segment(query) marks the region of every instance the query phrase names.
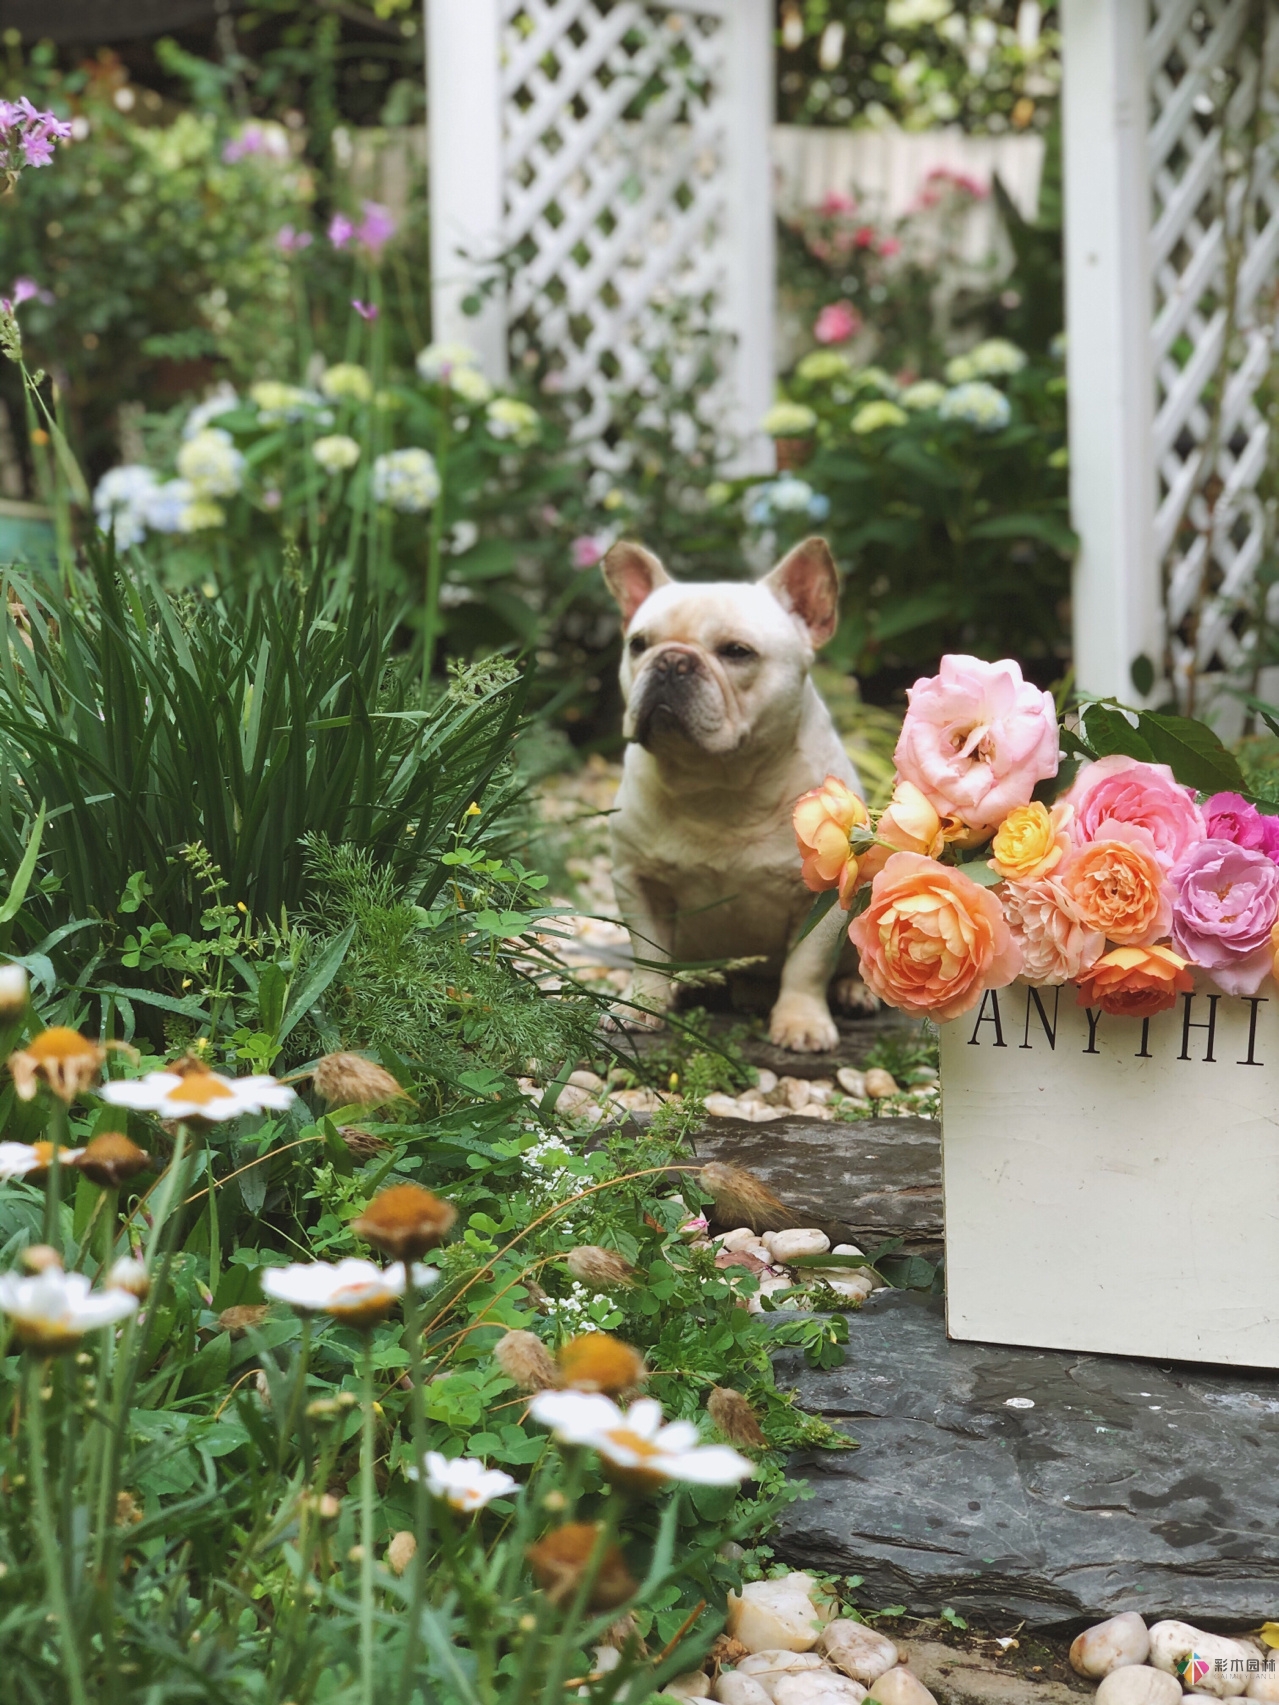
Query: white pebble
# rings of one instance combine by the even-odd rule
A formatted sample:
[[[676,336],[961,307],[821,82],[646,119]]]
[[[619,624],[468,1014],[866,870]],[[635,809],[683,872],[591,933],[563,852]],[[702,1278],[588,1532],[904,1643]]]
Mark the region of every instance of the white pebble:
[[[567,1084],[594,1092],[602,1091],[606,1086],[604,1080],[592,1071],[586,1070],[577,1070],[568,1075]]]
[[[755,1086],[762,1095],[769,1096],[777,1089],[779,1081],[777,1074],[770,1070],[762,1068],[757,1071],[757,1082]]]
[[[759,1649],[739,1661],[736,1667],[737,1673],[761,1679],[775,1672],[782,1673],[796,1670],[821,1668],[824,1662],[819,1654],[810,1650],[795,1650],[788,1647]]]
[[[762,1240],[768,1247],[776,1261],[784,1263],[799,1257],[825,1254],[830,1248],[830,1240],[819,1228],[799,1228],[762,1234]]]
[[[719,1235],[715,1240],[724,1250],[736,1251],[757,1240],[757,1235],[752,1228],[740,1227]]]
[[[1128,1665],[1113,1671],[1103,1679],[1095,1696],[1095,1705],[1180,1705],[1182,1694],[1180,1683],[1173,1676],[1145,1666]]]
[[[863,1301],[873,1293],[875,1286],[873,1278],[866,1272],[859,1270],[850,1271],[837,1269],[823,1270],[819,1269],[818,1272],[828,1287],[836,1294],[851,1301]]]
[[[846,1095],[859,1100],[866,1098],[866,1078],[864,1072],[848,1067],[841,1067],[836,1074],[836,1081]]]
[[[756,1678],[740,1671],[725,1670],[721,1672],[713,1691],[713,1697],[722,1705],[771,1705],[771,1696]]]
[[[1264,1705],[1276,1705],[1279,1700],[1279,1651],[1270,1650],[1266,1654],[1270,1667],[1262,1673],[1254,1673],[1249,1676],[1246,1697],[1251,1700],[1264,1702]]]
[[[1177,1663],[1193,1652],[1207,1661],[1210,1666],[1209,1673],[1193,1684],[1200,1690],[1218,1699],[1244,1695],[1249,1679],[1245,1670],[1231,1670],[1231,1663],[1240,1660],[1244,1663],[1255,1654],[1239,1642],[1199,1630],[1188,1624],[1176,1621],[1162,1621],[1150,1628],[1150,1663],[1155,1669],[1175,1676]],[[1219,1658],[1225,1667],[1218,1671],[1214,1665]]]
[[[709,1116],[719,1118],[746,1118],[747,1114],[736,1098],[717,1092],[712,1092],[705,1097],[706,1110]]]
[[[809,1120],[831,1122],[835,1119],[834,1109],[824,1104],[811,1102],[797,1109],[797,1115]]]
[[[727,1633],[753,1652],[779,1649],[808,1653],[815,1645],[821,1629],[821,1619],[812,1601],[783,1582],[759,1581],[744,1584],[740,1596],[730,1592],[728,1598]]]
[[[711,1689],[710,1679],[702,1670],[696,1670],[676,1676],[661,1689],[662,1694],[686,1700],[701,1699],[709,1697]]]
[[[842,1672],[863,1685],[869,1686],[899,1663],[899,1652],[893,1641],[869,1626],[849,1619],[840,1619],[829,1624],[822,1634],[818,1647]]]
[[[906,1668],[898,1667],[887,1672],[876,1680],[866,1698],[878,1705],[938,1705],[935,1696],[915,1675]]]
[[[836,1244],[831,1252],[835,1254],[860,1257],[864,1257],[864,1251],[857,1246],[845,1243]]]
[[[896,1096],[900,1092],[896,1081],[889,1072],[881,1068],[871,1068],[865,1075],[865,1094],[872,1099],[881,1099]]]
[[[1150,1650],[1150,1638],[1144,1619],[1138,1613],[1126,1613],[1111,1618],[1087,1629],[1077,1637],[1070,1647],[1069,1661],[1077,1673],[1090,1679],[1099,1679],[1122,1667],[1145,1664]]]
[[[774,1683],[771,1690],[773,1705],[861,1705],[867,1695],[865,1687],[844,1675],[827,1668],[782,1675]]]

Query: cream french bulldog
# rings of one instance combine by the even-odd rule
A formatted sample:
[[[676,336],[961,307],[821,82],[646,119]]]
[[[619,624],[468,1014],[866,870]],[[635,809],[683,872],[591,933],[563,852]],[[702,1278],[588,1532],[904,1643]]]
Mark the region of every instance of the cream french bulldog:
[[[815,898],[804,885],[791,817],[795,799],[833,773],[860,791],[859,780],[809,675],[816,651],[835,632],[838,604],[838,575],[825,540],[809,538],[758,583],[678,584],[654,555],[635,543],[619,542],[609,551],[602,570],[623,617],[624,772],[612,824],[614,884],[638,965],[631,987],[615,1018],[622,1026],[658,1027],[673,998],[668,963],[761,956],[763,974],[780,975],[780,992],[769,1021],[772,1042],[791,1051],[816,1052],[834,1049],[839,1038],[828,1004],[828,983],[839,972],[838,999],[851,1006],[873,1009],[874,999],[852,973],[856,963],[838,907],[801,941],[796,941]]]

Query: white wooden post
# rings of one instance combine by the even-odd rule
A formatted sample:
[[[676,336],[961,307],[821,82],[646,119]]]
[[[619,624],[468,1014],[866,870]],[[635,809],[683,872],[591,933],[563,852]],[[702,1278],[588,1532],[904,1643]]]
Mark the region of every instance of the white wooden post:
[[[436,341],[468,343],[477,350],[489,380],[500,384],[507,375],[506,304],[492,265],[504,248],[501,74],[501,0],[426,0],[433,336]],[[479,315],[467,315],[462,304],[488,286]]]
[[[1072,513],[1082,543],[1073,581],[1074,654],[1077,685],[1086,692],[1138,700],[1130,672],[1135,657],[1146,655],[1159,673],[1162,654],[1161,594],[1153,531],[1156,479],[1152,440],[1153,382],[1149,339],[1153,308],[1149,260],[1150,202],[1147,156],[1146,0],[1063,0],[1066,311]]]
[[[735,411],[744,434],[741,472],[772,472],[775,451],[758,426],[774,399],[776,269],[773,176],[770,142],[774,111],[773,0],[731,0],[726,70],[727,160],[727,244],[730,260],[726,282],[725,319],[737,339],[733,376]]]

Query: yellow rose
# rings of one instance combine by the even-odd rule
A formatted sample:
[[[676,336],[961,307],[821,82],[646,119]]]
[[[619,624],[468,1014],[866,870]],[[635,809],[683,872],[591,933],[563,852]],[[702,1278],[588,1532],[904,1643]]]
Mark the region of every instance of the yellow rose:
[[[1073,807],[1060,802],[1050,810],[1037,800],[1011,809],[992,840],[990,865],[1004,880],[1015,883],[1030,883],[1048,875],[1061,863],[1069,846],[1066,831],[1073,816]]]

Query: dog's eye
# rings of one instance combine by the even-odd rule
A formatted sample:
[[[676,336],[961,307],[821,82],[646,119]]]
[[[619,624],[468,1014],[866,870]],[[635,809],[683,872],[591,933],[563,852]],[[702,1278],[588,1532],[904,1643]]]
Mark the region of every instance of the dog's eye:
[[[739,642],[728,642],[718,647],[718,655],[728,661],[744,661],[755,657],[757,653],[750,647]]]
[[[629,650],[632,656],[637,656],[644,652],[647,648],[647,641],[643,636],[635,635],[629,641]]]

